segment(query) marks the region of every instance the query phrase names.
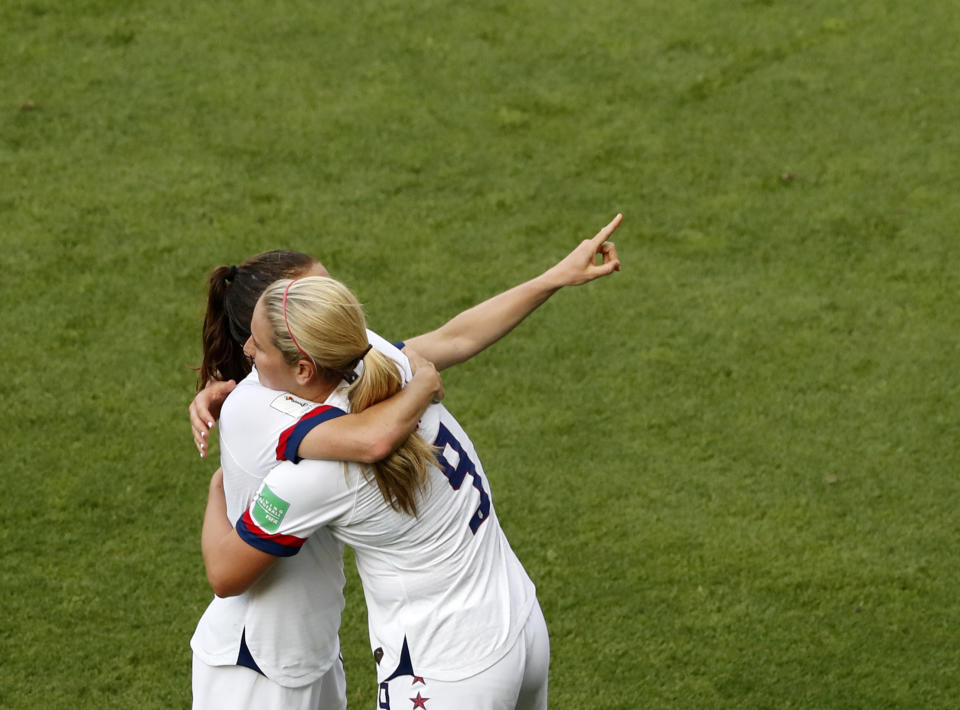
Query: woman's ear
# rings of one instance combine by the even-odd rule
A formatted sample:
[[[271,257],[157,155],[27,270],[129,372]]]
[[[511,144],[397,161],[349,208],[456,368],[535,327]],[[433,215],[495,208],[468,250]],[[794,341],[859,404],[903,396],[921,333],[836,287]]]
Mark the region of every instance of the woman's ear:
[[[302,386],[310,383],[314,378],[316,371],[313,363],[308,360],[302,359],[298,361],[295,376],[297,383]]]

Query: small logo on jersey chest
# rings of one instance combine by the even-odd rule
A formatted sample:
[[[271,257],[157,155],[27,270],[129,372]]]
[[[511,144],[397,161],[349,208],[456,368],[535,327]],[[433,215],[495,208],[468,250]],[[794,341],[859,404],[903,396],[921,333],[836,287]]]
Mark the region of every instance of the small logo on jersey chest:
[[[315,404],[302,399],[288,393],[284,393],[272,401],[270,406],[276,410],[293,417],[298,418],[310,408],[316,405]]]

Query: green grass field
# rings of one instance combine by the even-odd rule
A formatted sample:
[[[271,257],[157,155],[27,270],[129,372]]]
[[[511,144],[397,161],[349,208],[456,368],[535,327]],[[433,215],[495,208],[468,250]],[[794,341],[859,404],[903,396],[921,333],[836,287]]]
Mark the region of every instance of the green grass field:
[[[956,708],[960,692],[959,514],[960,354],[957,50],[960,16],[953,2],[710,0],[404,2],[8,0],[0,5],[0,352],[0,448],[4,494],[0,612],[0,708],[184,708],[190,703],[190,635],[211,596],[199,552],[200,521],[213,465],[195,454],[187,423],[207,275],[213,266],[278,246],[313,252],[367,304],[371,327],[397,340],[436,326],[465,307],[542,271],[621,210],[626,218],[615,239],[625,268],[610,279],[557,295],[507,340],[445,376],[448,405],[470,431],[489,473],[503,527],[537,585],[552,641],[551,708],[564,709]],[[374,678],[359,584],[352,573],[342,634],[352,708],[374,707]]]

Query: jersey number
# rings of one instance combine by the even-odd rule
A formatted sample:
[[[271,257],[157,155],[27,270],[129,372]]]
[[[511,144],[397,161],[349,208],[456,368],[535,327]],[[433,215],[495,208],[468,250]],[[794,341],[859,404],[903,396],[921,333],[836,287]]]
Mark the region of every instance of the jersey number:
[[[469,524],[472,534],[476,533],[482,523],[488,518],[490,511],[490,499],[483,487],[483,481],[475,466],[461,445],[447,428],[441,423],[434,443],[440,449],[438,459],[444,474],[455,491],[460,489],[466,476],[472,476],[472,485],[480,493],[480,503]],[[455,459],[455,465],[451,464],[451,459]]]

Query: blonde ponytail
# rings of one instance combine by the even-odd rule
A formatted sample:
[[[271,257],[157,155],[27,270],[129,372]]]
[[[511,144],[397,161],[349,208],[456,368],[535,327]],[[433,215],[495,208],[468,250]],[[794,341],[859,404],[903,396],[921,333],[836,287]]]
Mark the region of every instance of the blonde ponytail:
[[[348,393],[352,412],[359,412],[397,393],[403,386],[402,374],[394,361],[369,346],[362,306],[344,284],[327,277],[310,277],[296,280],[283,280],[270,285],[262,297],[273,335],[273,343],[282,353],[286,362],[292,365],[305,356],[314,363],[318,377],[329,381],[352,380]],[[415,516],[417,512],[417,496],[423,492],[429,465],[437,465],[434,448],[417,434],[412,434],[390,455],[372,465],[372,476],[385,500],[394,509]]]

